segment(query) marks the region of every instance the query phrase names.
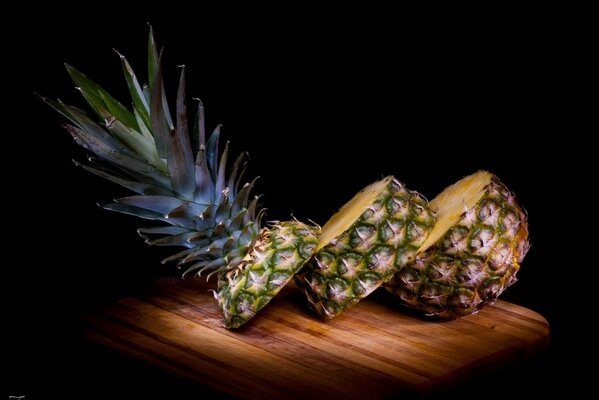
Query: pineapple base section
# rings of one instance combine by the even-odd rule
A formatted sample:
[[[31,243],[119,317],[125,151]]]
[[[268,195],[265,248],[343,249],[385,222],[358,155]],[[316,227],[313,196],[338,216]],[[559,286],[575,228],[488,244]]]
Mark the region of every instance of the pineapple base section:
[[[516,281],[516,274],[528,249],[528,228],[526,215],[517,203],[515,197],[498,178],[487,172],[482,171],[465,178],[449,187],[430,203],[431,208],[438,213],[439,220],[420,254],[397,273],[385,284],[385,288],[398,296],[406,306],[417,309],[428,315],[446,318],[453,318],[474,313],[487,304],[492,304],[505,289]]]
[[[237,328],[249,320],[273,298],[289,281],[314,253],[318,243],[319,228],[296,221],[286,221],[275,225],[271,230],[265,228],[246,256],[243,262],[237,267],[225,273],[219,275],[218,289],[215,296],[223,313],[224,326],[228,328]]]
[[[387,280],[414,256],[432,228],[435,219],[426,202],[418,193],[410,191],[401,183],[392,177],[388,177],[367,187],[340,209],[323,228],[316,256],[296,278],[296,282],[304,289],[312,310],[321,317],[332,318],[350,308],[377,288]]]

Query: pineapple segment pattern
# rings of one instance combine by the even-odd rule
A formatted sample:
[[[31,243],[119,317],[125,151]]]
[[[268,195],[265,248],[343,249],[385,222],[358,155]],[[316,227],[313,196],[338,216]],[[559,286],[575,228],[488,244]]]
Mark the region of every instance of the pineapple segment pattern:
[[[420,310],[429,315],[451,318],[475,313],[485,305],[493,303],[505,289],[516,281],[516,274],[529,247],[527,217],[516,201],[515,197],[498,178],[487,172],[482,171],[463,179],[446,190],[430,203],[431,208],[441,214],[436,228],[445,226],[444,220],[458,215],[457,221],[446,228],[430,235],[440,237],[397,273],[385,285],[386,289],[396,294],[406,306]],[[469,192],[471,197],[460,206],[461,201]],[[471,191],[476,186],[478,190]]]
[[[367,296],[413,258],[434,224],[435,217],[428,207],[425,199],[415,192],[409,190],[392,176],[367,187],[342,208],[323,228],[319,248],[315,257],[297,277],[298,284],[303,287],[312,309],[321,317],[332,318],[348,309]],[[357,214],[358,218],[351,218]]]

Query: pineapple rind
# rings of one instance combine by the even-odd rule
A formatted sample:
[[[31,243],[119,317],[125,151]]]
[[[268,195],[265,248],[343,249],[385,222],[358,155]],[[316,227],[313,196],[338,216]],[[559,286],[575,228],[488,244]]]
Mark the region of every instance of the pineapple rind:
[[[319,228],[297,221],[278,222],[270,229],[265,228],[248,254],[245,261],[237,268],[220,274],[216,297],[223,312],[224,326],[228,328],[237,328],[249,320],[273,298],[289,281],[314,253],[318,242]]]
[[[381,285],[412,258],[429,233],[435,221],[434,213],[428,208],[426,200],[417,193],[406,189],[405,185],[394,179],[390,179],[388,183],[361,215],[341,234],[320,249],[313,260],[296,277],[297,284],[304,288],[312,310],[322,317],[333,318],[354,305]]]
[[[529,246],[527,216],[517,203],[515,197],[497,177],[492,176],[488,184],[484,187],[479,200],[474,206],[465,210],[457,223],[450,228],[439,240],[409,263],[397,273],[383,286],[389,291],[397,295],[404,305],[421,311],[428,315],[446,318],[453,318],[475,313],[487,304],[492,304],[506,288],[516,282],[516,275]],[[435,207],[441,202],[432,200]]]

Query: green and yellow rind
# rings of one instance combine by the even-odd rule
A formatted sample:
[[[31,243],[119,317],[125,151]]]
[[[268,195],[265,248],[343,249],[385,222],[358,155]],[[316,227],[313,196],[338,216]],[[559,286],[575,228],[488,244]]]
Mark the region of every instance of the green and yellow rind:
[[[319,228],[296,221],[286,221],[274,225],[270,230],[266,229],[248,254],[247,261],[237,268],[220,275],[216,296],[223,315],[224,326],[228,328],[237,328],[249,320],[261,309],[281,290],[312,256],[318,244]]]

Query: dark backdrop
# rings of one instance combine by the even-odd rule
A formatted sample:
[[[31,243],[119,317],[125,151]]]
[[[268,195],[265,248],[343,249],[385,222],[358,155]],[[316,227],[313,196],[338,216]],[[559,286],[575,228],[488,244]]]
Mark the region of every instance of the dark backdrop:
[[[571,369],[560,360],[569,350],[567,315],[581,309],[578,287],[585,278],[570,253],[581,239],[570,220],[583,218],[574,179],[587,160],[582,155],[586,145],[578,134],[577,117],[569,112],[575,97],[577,52],[564,37],[564,28],[531,15],[497,22],[487,19],[438,23],[427,15],[398,17],[385,18],[385,13],[344,17],[337,13],[301,12],[261,18],[234,18],[228,10],[133,12],[98,6],[94,13],[81,11],[74,17],[39,9],[15,12],[18,29],[4,28],[4,82],[3,141],[5,234],[10,238],[3,251],[8,315],[9,395],[36,394],[45,399],[50,392],[82,399],[76,384],[82,382],[90,388],[116,388],[129,395],[143,392],[143,384],[183,396],[186,387],[134,363],[80,344],[76,317],[86,306],[120,296],[154,278],[177,274],[173,267],[158,261],[169,252],[145,246],[135,231],[138,220],[106,212],[95,205],[126,193],[121,189],[77,169],[70,161],[86,156],[60,127],[58,116],[34,97],[33,92],[84,106],[63,68],[63,62],[71,63],[123,99],[127,94],[115,48],[127,56],[140,77],[145,78],[146,20],[153,24],[159,44],[165,46],[166,85],[174,90],[178,64],[187,64],[189,95],[203,99],[210,129],[219,122],[235,153],[246,149],[252,158],[247,177],[261,175],[256,193],[262,193],[269,219],[308,218],[321,223],[363,186],[389,173],[431,198],[445,186],[480,168],[496,173],[516,194],[529,213],[532,246],[519,275],[520,281],[502,297],[546,315],[552,327],[552,350],[535,367],[520,369],[518,373],[531,376],[518,380],[532,392],[569,384]],[[506,376],[490,383],[503,386],[515,378]]]

